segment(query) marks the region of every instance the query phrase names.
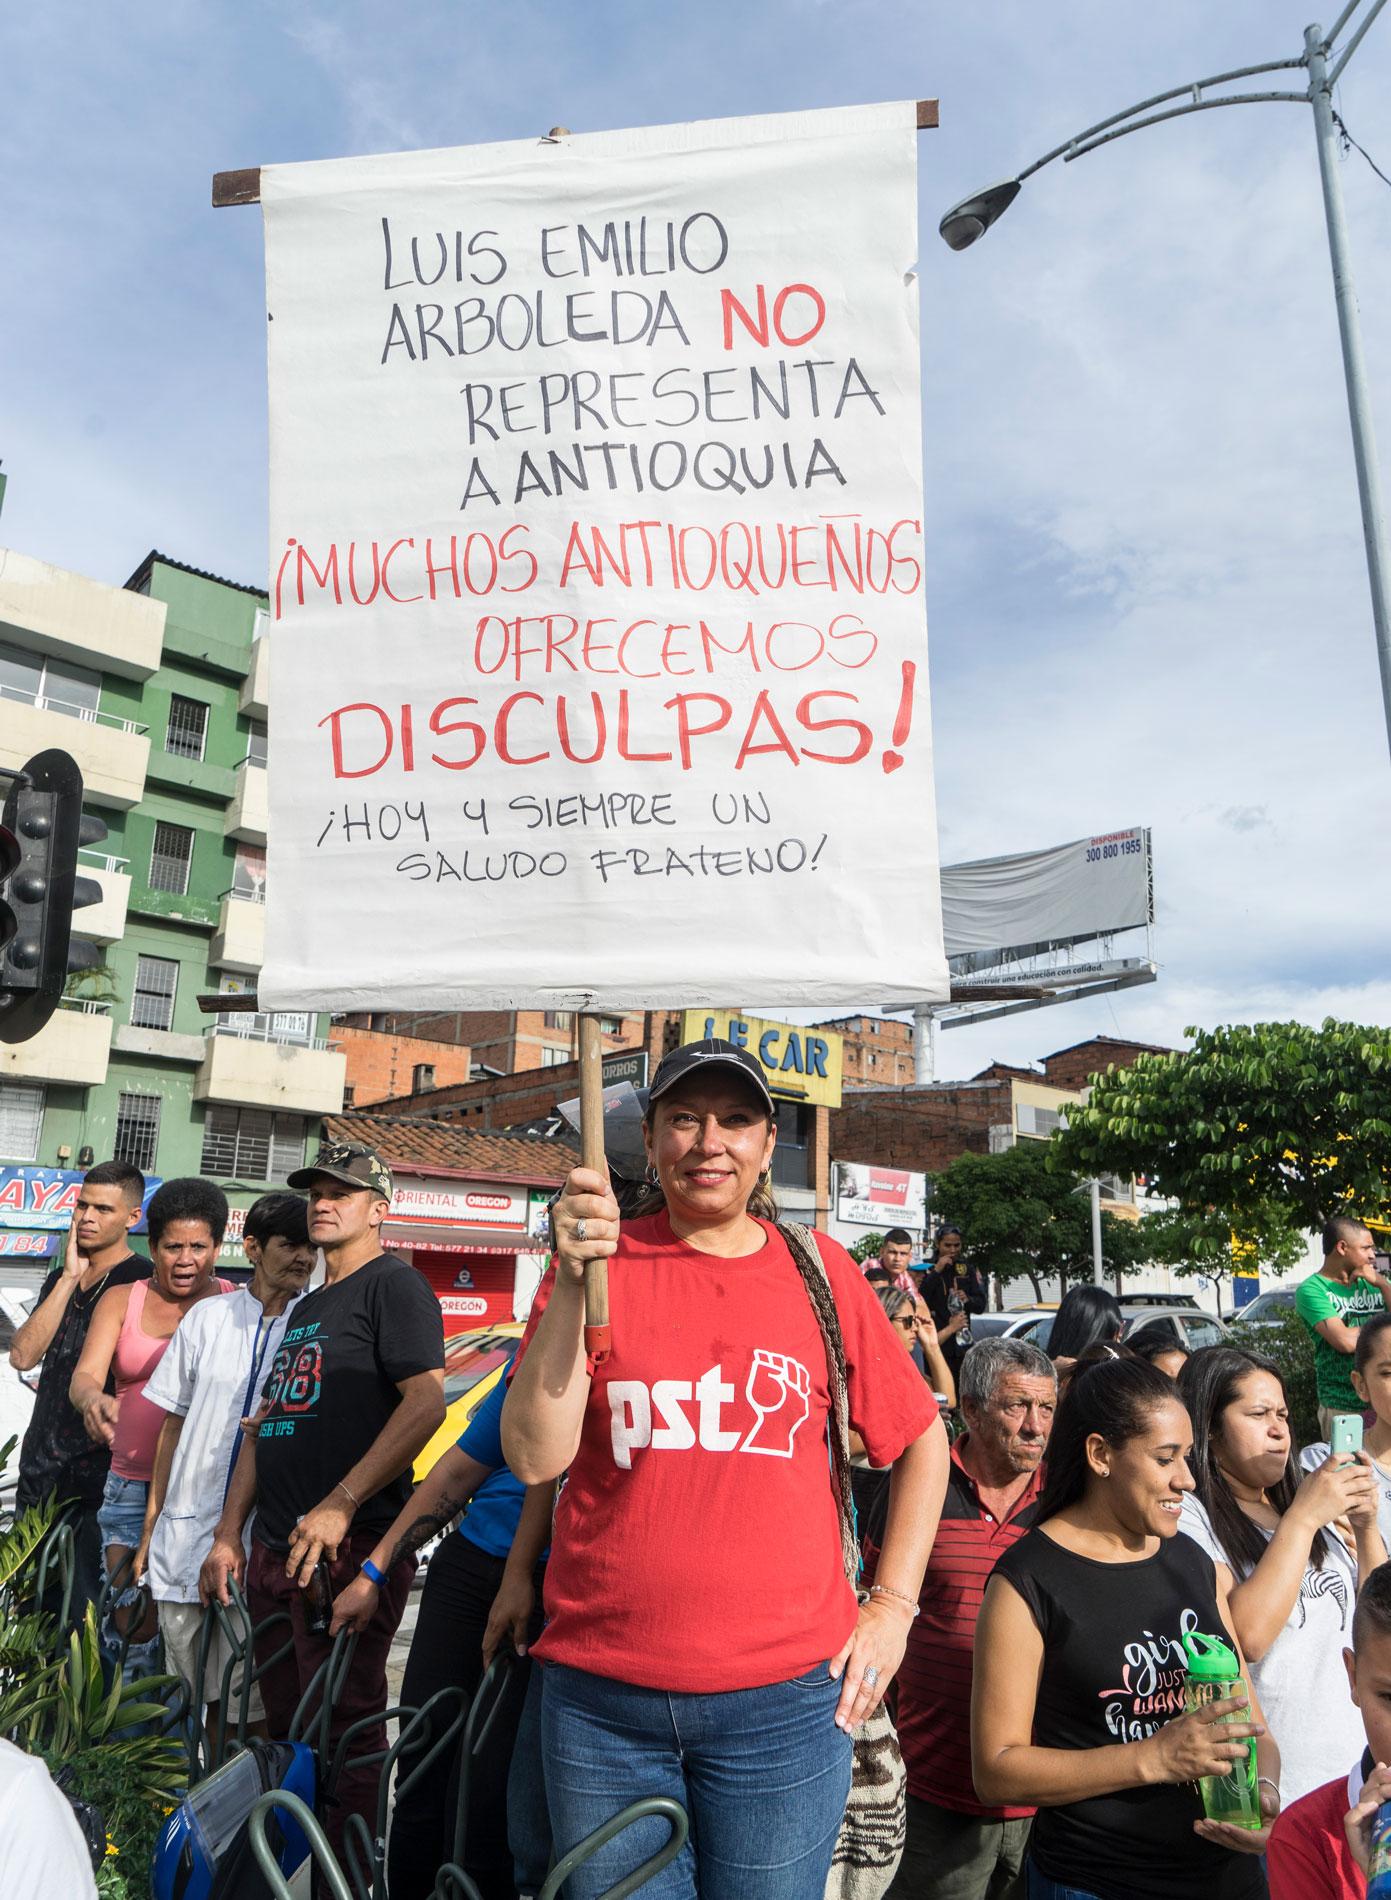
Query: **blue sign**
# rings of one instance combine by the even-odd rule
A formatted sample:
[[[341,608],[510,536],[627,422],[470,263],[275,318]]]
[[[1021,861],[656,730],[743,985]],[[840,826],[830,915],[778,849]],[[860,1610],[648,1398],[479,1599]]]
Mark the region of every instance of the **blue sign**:
[[[0,1166],[0,1230],[12,1229],[37,1230],[44,1233],[67,1233],[86,1172],[30,1166]],[[150,1197],[163,1184],[159,1177],[146,1177],[146,1191],[139,1222],[133,1231],[140,1234],[146,1231],[145,1215]],[[0,1255],[34,1250],[0,1245]]]
[[[54,1232],[33,1233],[21,1232],[0,1228],[0,1260],[20,1258],[35,1260],[47,1259],[55,1255],[64,1244],[64,1236]]]

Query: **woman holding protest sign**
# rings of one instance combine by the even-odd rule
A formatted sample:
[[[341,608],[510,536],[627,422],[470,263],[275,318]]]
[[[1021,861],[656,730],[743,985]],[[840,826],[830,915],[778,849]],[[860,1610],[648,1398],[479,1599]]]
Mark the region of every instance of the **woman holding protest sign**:
[[[542,1639],[544,1761],[558,1856],[638,1797],[666,1793],[689,1809],[693,1840],[650,1886],[653,1895],[739,1900],[804,1900],[823,1892],[850,1790],[852,1732],[876,1711],[903,1654],[946,1485],[947,1447],[933,1399],[856,1266],[834,1241],[779,1226],[767,1182],[776,1138],[774,1104],[757,1061],[735,1045],[712,1038],[672,1051],[655,1072],[644,1127],[652,1192],[635,1217],[623,1221],[603,1176],[576,1169],[555,1209],[557,1251],[532,1313],[503,1416],[503,1443],[510,1466],[527,1483],[570,1473],[558,1506]],[[874,1464],[894,1466],[882,1557],[873,1589],[857,1602],[844,1559],[849,1474],[839,1426],[856,1430]],[[655,1821],[634,1826],[568,1880],[570,1900],[591,1900],[656,1851],[666,1827]],[[609,1259],[614,1350],[602,1364],[587,1361],[583,1341],[583,1265]]]

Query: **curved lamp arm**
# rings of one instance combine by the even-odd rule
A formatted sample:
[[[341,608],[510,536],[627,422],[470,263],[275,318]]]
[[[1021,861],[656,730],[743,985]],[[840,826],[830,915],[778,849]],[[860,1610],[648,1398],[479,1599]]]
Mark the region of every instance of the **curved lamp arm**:
[[[950,247],[960,251],[976,241],[1015,199],[1023,181],[1059,157],[1068,162],[1135,131],[1177,117],[1238,104],[1278,102],[1312,104],[1313,84],[1303,91],[1261,90],[1206,97],[1208,90],[1264,74],[1307,69],[1311,63],[1308,47],[1299,55],[1222,72],[1155,94],[1090,126],[1037,158],[1014,176],[955,204],[941,218],[938,231]],[[1374,0],[1324,81],[1325,91],[1333,87],[1387,0]],[[1364,0],[1348,0],[1328,34],[1319,41],[1319,56],[1328,56],[1336,39]]]
[[[1060,156],[1068,160],[1107,141],[1103,133],[1113,138],[1162,119],[1217,106],[1277,99],[1307,103],[1306,93],[1280,92],[1227,95],[1213,100],[1203,98],[1207,89],[1264,73],[1303,68],[1306,56],[1302,55],[1237,69],[1193,81],[1149,97],[1084,129],[1073,137],[1041,156],[1017,174],[1020,182]],[[1137,116],[1188,94],[1189,104],[1139,120]]]

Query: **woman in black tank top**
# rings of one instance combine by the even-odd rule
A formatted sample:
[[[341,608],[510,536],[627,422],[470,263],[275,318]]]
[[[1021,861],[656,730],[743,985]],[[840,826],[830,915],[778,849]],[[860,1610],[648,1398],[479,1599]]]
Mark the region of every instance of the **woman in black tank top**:
[[[1093,1364],[1076,1377],[1057,1415],[1036,1527],[1001,1557],[992,1574],[976,1631],[971,1748],[976,1794],[985,1803],[1037,1807],[1028,1863],[1028,1900],[1163,1900],[1200,1892],[1206,1900],[1255,1900],[1266,1891],[1259,1861],[1269,1830],[1249,1831],[1204,1820],[1197,1779],[1226,1771],[1239,1739],[1256,1734],[1263,1811],[1269,1823],[1278,1811],[1278,1756],[1252,1695],[1249,1720],[1213,1726],[1236,1702],[1184,1715],[1184,1633],[1219,1634],[1239,1650],[1213,1563],[1193,1541],[1179,1534],[1179,1500],[1194,1484],[1186,1462],[1192,1428],[1171,1380],[1141,1359]]]

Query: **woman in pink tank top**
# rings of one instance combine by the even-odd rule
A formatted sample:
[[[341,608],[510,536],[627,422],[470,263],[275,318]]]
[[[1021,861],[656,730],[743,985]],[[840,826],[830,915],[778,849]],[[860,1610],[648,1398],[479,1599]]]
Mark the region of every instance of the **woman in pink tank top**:
[[[200,1300],[230,1290],[231,1283],[214,1277],[213,1266],[225,1232],[228,1209],[225,1195],[212,1183],[191,1177],[167,1181],[150,1200],[147,1216],[153,1274],[148,1280],[112,1289],[99,1300],[69,1390],[70,1401],[81,1414],[89,1437],[111,1447],[112,1460],[98,1521],[104,1553],[105,1580],[119,1587],[104,1635],[112,1648],[127,1632],[129,1606],[137,1579],[129,1575],[130,1559],[140,1540],[157,1439],[166,1413],[146,1399],[143,1391],[185,1312]],[[154,1664],[155,1614],[153,1608],[132,1630],[128,1667],[138,1673]],[[114,1379],[114,1394],[105,1388]]]

